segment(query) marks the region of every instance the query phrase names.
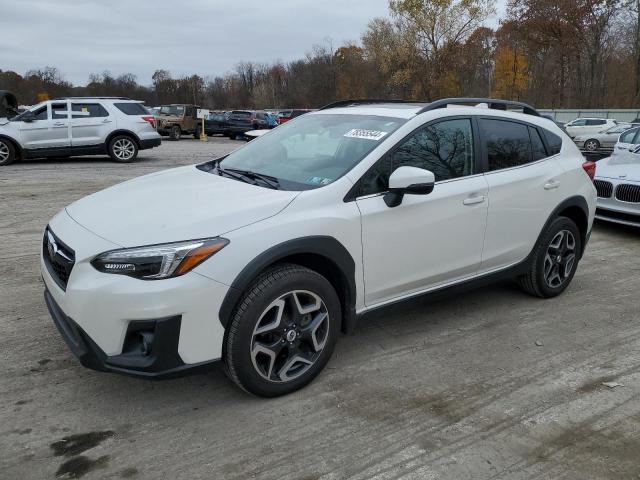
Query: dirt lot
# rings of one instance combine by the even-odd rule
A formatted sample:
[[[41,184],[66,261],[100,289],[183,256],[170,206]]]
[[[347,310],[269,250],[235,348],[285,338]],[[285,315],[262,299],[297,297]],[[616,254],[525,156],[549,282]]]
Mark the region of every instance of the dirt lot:
[[[508,282],[434,303],[418,302],[380,312],[363,320],[354,334],[342,337],[327,370],[309,387],[285,398],[265,400],[248,396],[230,384],[219,367],[210,374],[162,382],[151,382],[85,370],[73,358],[46,312],[38,268],[38,254],[43,227],[58,210],[80,197],[129,178],[173,166],[194,163],[237,147],[239,143],[218,138],[205,144],[187,138],[141,154],[136,164],[120,165],[98,158],[50,162],[32,160],[0,169],[0,479],[86,478],[203,479],[380,479],[384,478],[445,479],[640,479],[640,231],[597,223],[589,247],[572,285],[562,297],[547,302],[526,296]],[[602,382],[616,382],[624,385],[609,389]]]

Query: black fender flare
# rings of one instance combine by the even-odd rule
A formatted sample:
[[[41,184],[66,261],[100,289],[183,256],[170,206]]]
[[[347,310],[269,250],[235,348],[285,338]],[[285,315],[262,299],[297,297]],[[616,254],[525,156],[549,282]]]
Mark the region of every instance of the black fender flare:
[[[530,253],[523,262],[520,263],[516,269],[520,275],[527,272],[531,263],[536,247],[552,222],[560,215],[560,213],[572,207],[576,207],[580,209],[584,215],[587,223],[586,228],[584,232],[581,231],[582,235],[582,250],[580,253],[580,258],[583,256],[590,233],[588,230],[589,208],[586,200],[583,196],[578,195],[567,198],[563,201],[553,210],[542,228]]]
[[[325,236],[309,236],[286,241],[270,248],[263,252],[246,265],[234,280],[223,301],[219,313],[219,319],[225,330],[238,302],[249,285],[266,268],[288,257],[296,255],[311,255],[318,256],[330,263],[333,270],[339,272],[341,279],[342,291],[336,291],[343,305],[342,329],[346,334],[354,329],[356,320],[355,309],[355,303],[357,294],[355,278],[355,262],[348,250],[335,237]]]

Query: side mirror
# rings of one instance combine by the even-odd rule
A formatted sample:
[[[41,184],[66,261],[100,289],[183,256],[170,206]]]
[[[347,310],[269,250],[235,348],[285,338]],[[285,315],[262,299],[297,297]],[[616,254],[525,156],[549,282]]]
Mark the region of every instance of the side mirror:
[[[402,202],[403,198],[405,194],[424,195],[431,193],[433,191],[435,182],[435,175],[431,171],[415,167],[404,166],[396,169],[391,175],[389,179],[389,192],[383,197],[387,206],[391,208],[399,206]]]
[[[20,119],[18,119],[24,122],[29,123],[30,123],[36,120],[36,117],[34,113],[30,111],[26,111],[28,112],[23,113]]]

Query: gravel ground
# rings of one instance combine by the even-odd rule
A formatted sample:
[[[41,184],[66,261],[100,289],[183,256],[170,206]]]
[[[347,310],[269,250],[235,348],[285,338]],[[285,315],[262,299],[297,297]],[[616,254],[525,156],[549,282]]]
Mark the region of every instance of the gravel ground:
[[[638,306],[640,286],[640,231],[597,223],[586,255],[570,288],[560,298],[544,301],[524,295],[510,283],[502,283],[434,303],[419,301],[381,311],[362,320],[354,335],[342,336],[328,368],[307,388],[284,398],[267,400],[250,397],[231,385],[219,367],[209,374],[156,383],[86,370],[73,358],[50,319],[43,301],[38,259],[42,230],[50,217],[73,200],[124,180],[162,169],[201,161],[237,148],[241,143],[217,138],[205,143],[185,138],[142,153],[135,164],[121,165],[100,157],[54,161],[31,161],[0,168],[0,364],[0,479],[84,478],[89,479],[145,478],[162,479],[385,479],[640,479],[640,316]]]

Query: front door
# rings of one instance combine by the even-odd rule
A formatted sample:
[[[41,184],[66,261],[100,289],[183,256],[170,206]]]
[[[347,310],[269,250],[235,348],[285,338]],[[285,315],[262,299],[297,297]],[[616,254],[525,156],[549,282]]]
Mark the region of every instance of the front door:
[[[475,274],[480,265],[487,211],[487,185],[483,176],[478,174],[475,159],[475,143],[471,118],[455,118],[437,121],[422,127],[404,140],[363,176],[357,203],[362,216],[363,262],[366,306],[371,306],[387,302]],[[401,166],[412,166],[430,170],[435,174],[436,184],[433,192],[427,195],[405,195],[402,204],[394,208],[388,208],[383,199],[391,172]]]
[[[107,110],[100,103],[82,102],[73,101],[71,104],[71,145],[74,147],[96,145],[103,143],[108,135],[113,129],[113,119]]]
[[[31,122],[20,122],[20,133],[23,145],[26,150],[31,150],[49,148],[61,148],[70,146],[69,117],[68,104],[65,100],[58,102],[50,102],[34,111],[36,119]]]

